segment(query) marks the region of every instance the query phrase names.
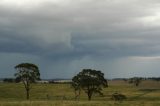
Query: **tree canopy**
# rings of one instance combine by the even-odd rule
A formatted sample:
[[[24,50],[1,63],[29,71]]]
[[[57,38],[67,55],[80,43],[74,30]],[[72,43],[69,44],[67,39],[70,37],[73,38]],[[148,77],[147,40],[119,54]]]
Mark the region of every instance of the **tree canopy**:
[[[104,74],[100,71],[89,69],[83,69],[82,71],[72,78],[72,86],[74,87],[75,91],[78,90],[82,89],[82,90],[86,91],[85,92],[88,96],[88,100],[91,100],[91,98],[93,94],[93,93],[97,93],[102,94],[101,89],[102,91],[102,87],[108,87],[108,85],[107,81],[104,77]]]

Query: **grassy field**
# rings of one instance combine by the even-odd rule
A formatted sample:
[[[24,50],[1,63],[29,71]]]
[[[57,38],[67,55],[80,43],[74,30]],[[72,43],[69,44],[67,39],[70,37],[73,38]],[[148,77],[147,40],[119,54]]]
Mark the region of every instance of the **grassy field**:
[[[152,81],[143,81],[139,87],[136,87],[127,83],[123,81],[109,81],[109,88],[106,88],[103,90],[104,96],[100,96],[96,94],[93,96],[92,101],[87,102],[87,97],[83,91],[78,101],[75,101],[74,96],[74,92],[70,85],[68,84],[34,84],[32,90],[31,89],[30,101],[26,101],[25,98],[25,93],[24,86],[21,84],[7,83],[0,83],[0,106],[160,106],[160,82]],[[121,93],[127,96],[127,100],[120,102],[111,100],[111,95],[116,92]]]

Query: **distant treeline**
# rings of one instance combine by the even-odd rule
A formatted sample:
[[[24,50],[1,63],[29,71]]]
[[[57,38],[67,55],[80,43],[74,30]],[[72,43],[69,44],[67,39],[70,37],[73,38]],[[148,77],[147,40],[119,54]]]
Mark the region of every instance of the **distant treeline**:
[[[5,78],[4,77],[3,82],[14,83],[19,83],[20,81],[20,79],[16,78]]]
[[[16,78],[6,78],[2,79],[3,82],[10,83],[19,83],[20,81],[20,79]],[[71,82],[65,82],[61,81],[63,82],[58,82],[57,78],[56,80],[47,80],[43,81],[43,80],[37,82],[40,83],[55,83],[53,84],[60,83],[66,83],[66,84]],[[135,78],[139,78],[143,80],[147,80],[160,81],[160,77],[146,77],[148,78],[144,77],[132,77]],[[108,81],[111,80],[122,80],[126,81],[132,78],[115,78],[113,79],[108,79]]]
[[[160,81],[160,77],[149,77],[151,78],[147,78],[150,80]]]
[[[64,80],[64,83],[63,80],[59,80],[59,81],[56,79],[56,80],[40,80],[34,83],[44,83],[45,84],[45,83],[50,83],[50,84],[59,84],[60,83],[60,84],[67,84],[72,82]],[[18,83],[21,82],[21,80],[17,78],[4,78],[4,79],[1,79],[2,82],[4,82],[4,83]],[[59,82],[60,81],[60,82]]]
[[[139,78],[143,80],[147,80],[160,81],[160,77],[134,77],[130,78],[115,78],[111,80],[122,80],[126,81],[133,78]]]

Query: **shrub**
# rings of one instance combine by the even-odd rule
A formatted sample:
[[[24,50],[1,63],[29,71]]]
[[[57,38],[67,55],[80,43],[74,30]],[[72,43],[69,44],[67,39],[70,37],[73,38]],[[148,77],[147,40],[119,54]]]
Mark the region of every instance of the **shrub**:
[[[112,95],[111,99],[117,101],[122,101],[128,98],[124,95],[119,93],[115,93],[113,94]]]

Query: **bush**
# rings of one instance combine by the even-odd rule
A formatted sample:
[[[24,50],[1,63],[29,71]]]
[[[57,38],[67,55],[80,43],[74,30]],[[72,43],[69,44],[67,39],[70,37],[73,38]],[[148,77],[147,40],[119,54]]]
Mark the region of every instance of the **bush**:
[[[122,101],[128,98],[124,95],[119,93],[114,93],[113,95],[112,93],[112,98],[110,99],[117,101]]]

